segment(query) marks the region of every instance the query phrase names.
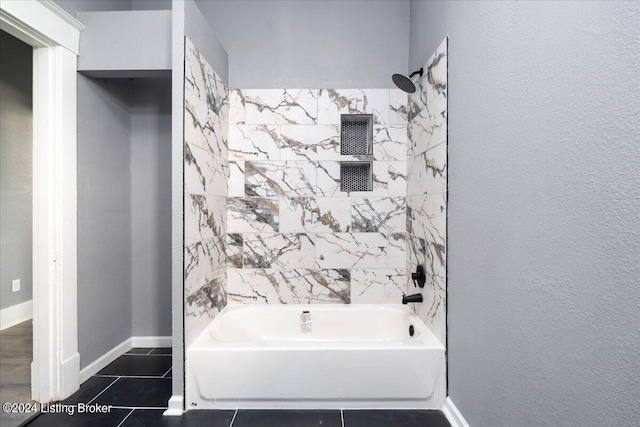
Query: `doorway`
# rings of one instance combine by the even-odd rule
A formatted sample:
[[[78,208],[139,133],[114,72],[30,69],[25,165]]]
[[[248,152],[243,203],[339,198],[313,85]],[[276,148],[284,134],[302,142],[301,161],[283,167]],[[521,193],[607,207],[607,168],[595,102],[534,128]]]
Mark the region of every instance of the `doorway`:
[[[0,402],[25,403],[31,402],[31,379],[30,370],[33,352],[33,329],[31,320],[33,316],[32,267],[32,200],[33,196],[32,169],[33,110],[32,103],[33,47],[0,29]],[[1,411],[0,416],[0,425],[17,425],[28,417],[30,413],[16,413]]]
[[[77,336],[77,246],[76,111],[76,67],[80,33],[85,27],[52,2],[22,1],[0,3],[0,29],[32,47],[33,88],[32,209],[33,358],[30,370],[32,400],[40,402],[51,402],[67,397],[79,388],[79,360]]]

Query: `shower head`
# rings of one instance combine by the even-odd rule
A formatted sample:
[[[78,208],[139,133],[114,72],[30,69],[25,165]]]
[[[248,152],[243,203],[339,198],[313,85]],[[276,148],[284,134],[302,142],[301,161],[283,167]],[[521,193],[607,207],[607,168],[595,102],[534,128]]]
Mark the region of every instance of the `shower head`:
[[[409,77],[399,74],[393,74],[392,79],[395,85],[400,89],[408,93],[413,93],[416,91],[416,87],[412,81],[412,77],[417,74],[421,77],[423,74],[423,68],[410,74]]]

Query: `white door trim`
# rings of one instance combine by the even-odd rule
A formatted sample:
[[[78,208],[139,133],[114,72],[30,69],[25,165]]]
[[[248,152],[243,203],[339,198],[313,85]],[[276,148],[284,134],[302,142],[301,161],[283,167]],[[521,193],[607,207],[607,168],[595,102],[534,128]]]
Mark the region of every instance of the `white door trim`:
[[[34,47],[33,66],[33,293],[34,312],[33,329],[32,398],[40,402],[49,402],[66,398],[79,388],[79,365],[77,314],[77,247],[76,70],[80,33],[85,27],[49,0],[3,0],[0,4],[0,28]]]

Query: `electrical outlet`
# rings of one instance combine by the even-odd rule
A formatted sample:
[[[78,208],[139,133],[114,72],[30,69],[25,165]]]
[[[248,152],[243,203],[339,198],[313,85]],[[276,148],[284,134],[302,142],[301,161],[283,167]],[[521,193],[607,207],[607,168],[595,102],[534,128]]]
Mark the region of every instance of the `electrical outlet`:
[[[20,279],[16,279],[12,280],[12,292],[16,292],[20,291],[21,287],[20,283]]]

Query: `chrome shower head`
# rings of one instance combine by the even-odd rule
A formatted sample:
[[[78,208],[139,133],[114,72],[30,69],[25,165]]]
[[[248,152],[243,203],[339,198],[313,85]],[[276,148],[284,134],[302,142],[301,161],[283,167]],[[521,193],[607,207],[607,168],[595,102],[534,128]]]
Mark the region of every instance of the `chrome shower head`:
[[[423,74],[423,67],[421,69],[410,74],[409,77],[399,74],[393,74],[392,79],[395,85],[400,89],[408,93],[414,93],[416,90],[416,86],[411,80],[413,76],[417,74],[421,77]]]

